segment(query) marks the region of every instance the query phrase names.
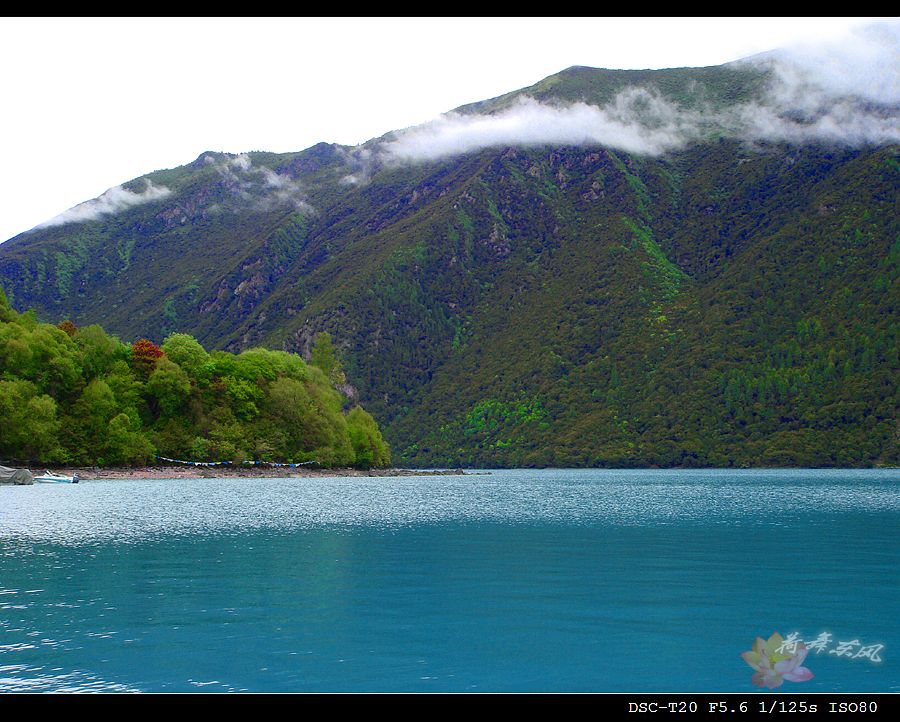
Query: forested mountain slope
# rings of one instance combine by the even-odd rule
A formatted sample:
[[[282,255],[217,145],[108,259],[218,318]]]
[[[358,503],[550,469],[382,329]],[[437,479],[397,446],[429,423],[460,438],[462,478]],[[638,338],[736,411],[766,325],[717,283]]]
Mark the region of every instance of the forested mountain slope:
[[[136,179],[79,215],[0,243],[0,279],[16,308],[33,307],[46,320],[101,324],[124,338],[163,339],[174,331],[195,335],[205,346],[233,351],[262,346],[309,354],[312,338],[328,330],[343,360],[351,397],[361,401],[382,427],[396,462],[411,465],[493,466],[864,465],[899,463],[897,302],[900,297],[900,230],[898,219],[897,107],[855,98],[852,111],[888,133],[851,141],[836,134],[832,106],[823,100],[772,106],[774,71],[764,63],[711,68],[640,72],[572,68],[524,90],[460,109],[432,126],[391,134],[353,149],[323,143],[298,153],[203,154],[193,164]],[[511,136],[498,132],[494,120],[519,130]]]

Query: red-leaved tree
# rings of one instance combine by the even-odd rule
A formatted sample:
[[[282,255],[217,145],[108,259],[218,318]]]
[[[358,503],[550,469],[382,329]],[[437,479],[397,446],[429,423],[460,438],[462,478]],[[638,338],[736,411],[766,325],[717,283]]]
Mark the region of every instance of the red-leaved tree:
[[[160,347],[147,339],[139,339],[133,343],[131,350],[131,366],[135,373],[140,377],[146,380],[155,368],[157,361],[165,355]]]
[[[57,327],[65,332],[69,337],[73,337],[77,332],[77,328],[72,321],[67,319],[58,324]]]

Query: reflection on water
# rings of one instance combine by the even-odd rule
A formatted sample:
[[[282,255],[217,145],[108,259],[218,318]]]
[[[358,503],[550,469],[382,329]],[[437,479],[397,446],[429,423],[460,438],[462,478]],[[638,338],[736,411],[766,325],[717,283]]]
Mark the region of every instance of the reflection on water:
[[[0,488],[0,691],[696,691],[753,691],[749,669],[739,657],[759,635],[797,631],[810,638],[824,630],[884,647],[881,664],[820,654],[807,660],[816,677],[783,691],[900,690],[897,616],[900,506],[898,471],[596,471],[545,470],[442,477],[129,481]]]

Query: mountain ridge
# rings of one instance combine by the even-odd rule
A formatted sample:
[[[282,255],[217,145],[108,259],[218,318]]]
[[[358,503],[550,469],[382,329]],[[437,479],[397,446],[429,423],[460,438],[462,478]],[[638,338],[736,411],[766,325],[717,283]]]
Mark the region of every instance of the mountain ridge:
[[[832,140],[688,135],[689,141],[641,152],[600,142],[491,143],[455,154],[409,159],[397,151],[419,136],[440,143],[442,123],[465,121],[450,128],[460,134],[480,132],[490,116],[511,118],[523,96],[529,113],[600,98],[629,100],[589,117],[619,132],[631,122],[660,138],[687,123],[672,107],[711,107],[730,112],[763,97],[774,73],[749,63],[667,71],[606,71],[575,66],[519,91],[463,106],[431,128],[396,131],[355,148],[321,142],[299,153],[202,153],[189,165],[151,173],[122,187],[150,199],[82,223],[47,227],[0,244],[0,278],[16,308],[34,307],[47,319],[99,324],[125,337],[193,333],[204,345],[234,351],[256,345],[308,353],[311,340],[324,329],[336,340],[353,391],[379,422],[399,464],[424,466],[573,465],[862,465],[898,463],[896,301],[898,297],[897,144],[850,146]],[[654,81],[655,92],[624,82],[626,78]],[[577,115],[549,115],[564,125]],[[815,127],[802,119],[785,128]]]

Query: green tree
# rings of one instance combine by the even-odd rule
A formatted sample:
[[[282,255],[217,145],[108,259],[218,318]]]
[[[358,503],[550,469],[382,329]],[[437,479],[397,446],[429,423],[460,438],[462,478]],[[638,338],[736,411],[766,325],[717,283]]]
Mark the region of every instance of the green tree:
[[[18,380],[10,381],[0,380],[0,457],[25,461],[60,461],[64,455],[58,439],[60,425],[57,415],[57,404],[50,396],[37,394],[35,385],[28,381]]]
[[[328,332],[323,331],[317,334],[311,350],[310,363],[322,370],[334,387],[345,383],[346,379],[331,336]]]
[[[209,379],[213,369],[210,363],[211,359],[210,355],[193,336],[183,333],[173,333],[167,337],[160,348],[170,360],[178,364],[190,378],[205,384]]]
[[[347,415],[347,424],[348,432],[354,453],[354,460],[353,465],[360,468],[387,467],[390,463],[390,454],[388,445],[384,440],[373,418],[359,406],[354,406]]]
[[[258,406],[264,395],[262,390],[259,386],[244,379],[226,375],[222,380],[226,388],[226,394],[235,416],[243,420],[251,420],[259,414]]]
[[[2,286],[0,286],[0,322],[11,322],[15,320],[18,315],[12,308],[9,303],[8,298]]]
[[[128,347],[115,337],[107,335],[103,328],[98,325],[90,325],[78,329],[73,338],[76,345],[80,349],[83,374],[87,381],[107,373],[110,368],[118,362],[127,362],[130,356]]]
[[[65,445],[73,461],[83,464],[105,464],[105,449],[109,422],[119,411],[115,396],[108,384],[102,379],[95,379],[88,384],[72,407],[71,412],[66,419],[63,436]]]
[[[189,378],[179,365],[165,357],[158,359],[146,385],[147,393],[156,403],[163,416],[175,416],[183,409],[191,392],[191,386]]]
[[[126,413],[119,413],[109,421],[105,445],[105,455],[107,464],[124,465],[145,464],[154,458],[156,452],[154,446],[140,429],[140,423]]]
[[[162,455],[201,460],[260,458],[288,461],[316,460],[325,465],[380,465],[388,462],[387,446],[372,418],[360,408],[344,414],[341,397],[331,384],[342,377],[329,336],[321,337],[316,359],[330,372],[331,380],[320,367],[307,364],[296,354],[254,347],[237,355],[221,352],[207,353],[195,338],[186,334],[171,334],[161,348],[143,338],[128,347],[96,324],[78,328],[68,321],[56,326],[39,322],[33,312],[18,314],[10,308],[6,296],[0,296],[0,418],[0,452],[5,458],[52,461],[63,460],[81,464],[145,464],[158,450]]]

